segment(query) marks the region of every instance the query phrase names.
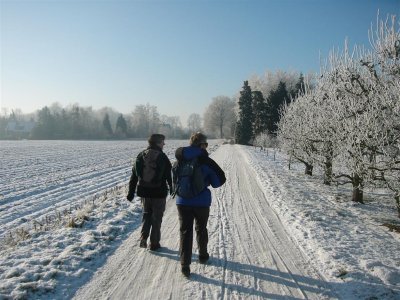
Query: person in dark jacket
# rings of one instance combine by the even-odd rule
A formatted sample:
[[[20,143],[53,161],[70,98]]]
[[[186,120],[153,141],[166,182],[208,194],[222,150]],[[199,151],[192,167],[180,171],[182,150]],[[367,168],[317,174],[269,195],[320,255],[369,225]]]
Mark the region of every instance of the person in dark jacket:
[[[207,187],[211,185],[214,188],[218,188],[224,184],[226,180],[224,172],[215,161],[210,158],[206,149],[208,147],[207,138],[204,134],[197,132],[190,137],[190,146],[186,147],[181,147],[176,150],[175,155],[178,161],[187,160],[191,160],[197,157],[197,161],[199,162],[203,178],[206,187],[195,197],[187,199],[177,195],[176,201],[180,225],[180,255],[181,271],[184,276],[189,277],[192,252],[193,238],[193,226],[195,221],[196,238],[199,251],[199,262],[203,264],[207,263],[209,258],[209,254],[207,250],[208,240],[208,235],[207,224],[212,200],[210,191]]]
[[[150,250],[154,251],[160,248],[161,230],[161,225],[166,203],[166,198],[168,194],[168,187],[171,194],[172,191],[171,163],[163,151],[165,143],[165,136],[161,134],[152,134],[148,140],[149,145],[147,149],[139,153],[132,169],[132,174],[129,183],[129,189],[127,198],[130,202],[134,199],[136,187],[137,189],[137,196],[141,197],[143,211],[140,247],[147,248],[147,240],[150,234]]]

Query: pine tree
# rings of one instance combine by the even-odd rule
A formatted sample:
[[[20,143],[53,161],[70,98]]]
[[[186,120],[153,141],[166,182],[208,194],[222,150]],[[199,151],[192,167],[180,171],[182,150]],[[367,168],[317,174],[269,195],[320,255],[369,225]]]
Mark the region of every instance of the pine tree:
[[[81,110],[79,106],[75,105],[72,108],[71,114],[72,124],[72,130],[73,138],[78,139],[82,138],[82,136],[84,132],[84,127],[82,123],[82,121]]]
[[[267,130],[268,118],[268,107],[266,102],[261,91],[253,91],[252,94],[252,109],[254,117],[253,127],[253,131],[254,137],[266,131]]]
[[[105,129],[108,135],[112,135],[112,129],[108,113],[106,113],[103,120],[103,126]]]
[[[124,118],[122,114],[120,114],[117,120],[116,125],[116,132],[121,133],[125,136],[127,135],[127,124],[125,119]]]
[[[38,119],[35,128],[33,129],[32,136],[33,138],[44,139],[53,139],[54,137],[54,132],[53,130],[55,126],[55,123],[53,115],[52,115],[50,110],[46,105],[45,107],[38,111]]]
[[[299,79],[294,88],[294,89],[291,94],[292,98],[297,98],[298,95],[300,94],[300,95],[304,94],[305,90],[305,86],[304,77],[302,73],[300,73]]]
[[[248,84],[248,81],[244,81],[244,83],[241,93],[240,91],[239,106],[239,119],[236,126],[236,132],[235,134],[236,142],[240,144],[248,144],[253,135],[253,127],[252,129],[253,122],[252,99],[252,95],[251,88]]]
[[[269,113],[268,130],[270,134],[276,135],[277,129],[277,124],[279,123],[280,117],[280,109],[281,107],[289,98],[287,90],[286,85],[285,83],[281,81],[278,85],[277,89],[272,91],[271,92],[268,97],[268,106]]]

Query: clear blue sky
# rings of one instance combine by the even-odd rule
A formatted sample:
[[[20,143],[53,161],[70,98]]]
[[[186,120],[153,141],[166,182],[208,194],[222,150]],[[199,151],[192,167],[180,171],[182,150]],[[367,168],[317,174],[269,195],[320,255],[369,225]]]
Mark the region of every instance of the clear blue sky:
[[[149,103],[158,107],[159,113],[171,116],[180,115],[184,126],[188,115],[194,112],[202,114],[214,96],[225,95],[231,97],[241,89],[243,82],[254,74],[262,75],[266,70],[296,70],[305,73],[319,70],[319,53],[325,58],[331,48],[343,46],[346,36],[351,44],[368,44],[368,30],[376,18],[378,8],[381,15],[396,14],[400,19],[400,0],[229,0],[185,0],[111,1],[106,0],[66,1],[53,0],[37,1],[0,0],[1,18],[1,107],[18,108],[27,113],[55,102],[65,105],[75,103],[97,109],[107,105],[123,113],[130,113],[136,105]]]

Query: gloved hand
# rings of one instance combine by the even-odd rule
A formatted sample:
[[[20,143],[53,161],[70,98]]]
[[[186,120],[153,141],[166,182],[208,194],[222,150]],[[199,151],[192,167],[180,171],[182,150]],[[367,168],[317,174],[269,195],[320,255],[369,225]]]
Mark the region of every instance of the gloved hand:
[[[132,202],[132,201],[134,198],[134,193],[130,194],[128,194],[126,198],[128,201]]]

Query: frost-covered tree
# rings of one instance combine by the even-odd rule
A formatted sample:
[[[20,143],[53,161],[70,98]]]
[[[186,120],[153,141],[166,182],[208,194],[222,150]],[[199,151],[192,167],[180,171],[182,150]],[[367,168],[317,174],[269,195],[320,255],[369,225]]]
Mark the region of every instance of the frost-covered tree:
[[[218,96],[213,98],[211,103],[206,109],[203,117],[204,123],[204,127],[207,132],[213,133],[220,138],[228,137],[230,136],[232,120],[236,119],[235,118],[234,111],[235,102],[226,96]]]
[[[387,161],[386,148],[395,146],[398,140],[395,131],[396,114],[393,114],[398,98],[394,91],[393,78],[388,71],[376,58],[377,52],[368,52],[357,49],[351,56],[346,50],[341,57],[335,57],[336,91],[338,101],[332,103],[331,116],[339,121],[336,140],[339,141],[336,146],[341,149],[338,161],[341,163],[341,173],[337,175],[349,179],[353,186],[353,201],[363,202],[363,190],[365,186],[371,186],[377,179],[376,167],[378,162]]]
[[[183,132],[181,123],[180,118],[181,117],[175,116],[171,116],[161,115],[160,118],[160,125],[158,131],[166,136],[166,137],[171,138],[181,138],[185,136]]]
[[[384,116],[381,133],[386,142],[379,146],[376,151],[377,155],[374,157],[375,161],[374,165],[370,167],[374,172],[374,179],[384,183],[387,188],[393,192],[393,196],[396,202],[399,218],[400,216],[400,79],[395,82],[388,82],[390,88],[385,89],[385,92],[377,96],[377,100],[382,102],[382,115]]]
[[[201,117],[200,115],[196,113],[191,113],[193,114],[189,115],[187,122],[187,125],[190,133],[193,133],[201,130]]]
[[[301,162],[305,165],[305,174],[312,175],[313,168],[315,163],[312,152],[316,151],[315,146],[317,142],[314,138],[314,133],[315,127],[310,123],[314,122],[314,113],[311,108],[312,98],[312,94],[305,94],[307,95],[300,96],[289,105],[285,104],[280,111],[281,115],[281,119],[278,125],[278,139],[281,146],[290,156],[291,159],[295,159]]]
[[[145,138],[149,136],[149,135],[158,131],[160,124],[160,116],[156,106],[153,106],[148,103],[145,105],[137,105],[132,113],[131,118],[131,123],[134,129],[135,135],[137,137]]]
[[[395,15],[384,20],[378,20],[375,30],[369,32],[370,39],[373,51],[370,55],[364,58],[361,62],[364,67],[368,68],[372,75],[371,77],[379,87],[380,93],[377,93],[375,100],[380,104],[379,108],[382,114],[381,135],[384,139],[384,141],[377,150],[377,154],[375,158],[375,164],[372,169],[380,174],[377,178],[385,183],[388,188],[393,192],[398,211],[398,215],[400,218],[400,28],[400,24],[396,22]]]
[[[369,52],[357,46],[351,54],[346,46],[342,53],[332,51],[327,66],[322,66],[322,72],[314,91],[300,96],[282,111],[284,115],[279,125],[279,134],[288,153],[305,158],[315,164],[325,161],[326,169],[334,164],[335,179],[342,184],[351,183],[353,187],[353,201],[363,202],[363,190],[367,187],[372,187],[381,181],[393,191],[399,208],[399,163],[399,131],[400,127],[399,104],[400,45],[399,30],[395,28],[394,19],[389,27],[387,21],[380,23],[372,40],[373,50]]]
[[[254,146],[258,146],[264,148],[276,148],[278,145],[277,138],[273,135],[268,134],[267,132],[262,132],[264,133],[260,133],[254,137]]]

